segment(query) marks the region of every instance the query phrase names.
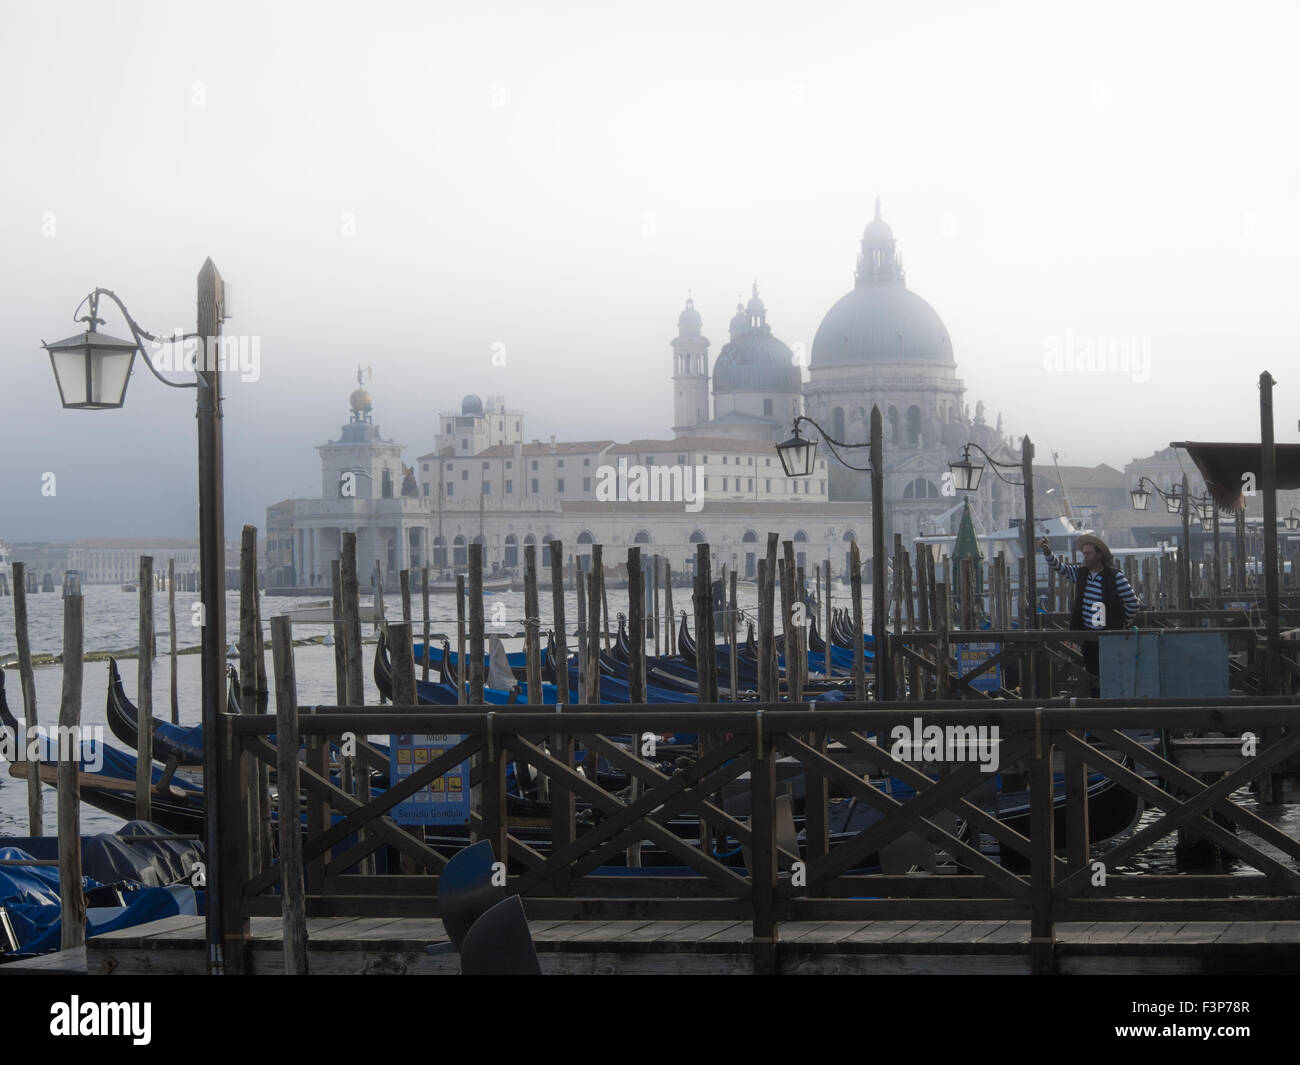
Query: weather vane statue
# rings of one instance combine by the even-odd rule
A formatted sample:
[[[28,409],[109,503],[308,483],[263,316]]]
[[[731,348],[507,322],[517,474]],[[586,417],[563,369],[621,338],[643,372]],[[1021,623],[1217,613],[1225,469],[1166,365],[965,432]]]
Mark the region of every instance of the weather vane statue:
[[[364,386],[367,379],[373,379],[373,372],[372,368],[368,366],[363,368],[358,365],[357,376],[357,380],[358,386]]]

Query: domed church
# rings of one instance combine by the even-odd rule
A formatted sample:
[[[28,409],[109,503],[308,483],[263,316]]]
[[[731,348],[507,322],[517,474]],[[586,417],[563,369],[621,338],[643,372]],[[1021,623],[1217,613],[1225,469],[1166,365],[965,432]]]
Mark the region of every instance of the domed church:
[[[946,516],[961,500],[943,494],[948,464],[968,441],[980,445],[1001,461],[1019,461],[1019,451],[1004,437],[1000,416],[995,427],[984,422],[984,403],[977,403],[974,420],[963,401],[965,388],[957,374],[952,339],[935,309],[908,288],[894,233],[882,218],[877,197],[874,216],[863,232],[852,289],[828,310],[814,336],[807,382],[790,348],[773,335],[755,283],[752,300],[737,309],[730,326],[730,342],[721,350],[713,369],[713,418],[708,419],[708,345],[699,315],[690,299],[678,320],[679,332],[674,342],[675,434],[785,439],[794,415],[806,412],[834,439],[854,444],[869,441],[871,406],[878,405],[883,416],[887,534],[900,533],[907,544],[916,536],[948,531],[952,521]],[[1022,511],[1019,490],[988,471],[970,502],[979,522],[990,530],[1006,527],[1010,518]],[[867,501],[870,497],[869,475],[843,465],[823,446],[829,466],[829,498],[833,501]],[[867,466],[867,451],[858,449],[843,454],[855,466]]]
[[[729,327],[730,338],[719,354],[712,372],[713,417],[709,419],[708,339],[702,336],[700,316],[690,298],[678,321],[679,333],[672,343],[674,353],[675,435],[781,441],[787,437],[792,419],[802,412],[802,376],[792,349],[773,334],[756,281],[748,304],[738,303]]]

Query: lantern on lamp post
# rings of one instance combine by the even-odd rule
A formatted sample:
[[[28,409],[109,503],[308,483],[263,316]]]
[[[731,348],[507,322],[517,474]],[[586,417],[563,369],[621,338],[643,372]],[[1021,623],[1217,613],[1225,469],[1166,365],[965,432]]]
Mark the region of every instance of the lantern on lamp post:
[[[214,871],[206,880],[205,921],[208,963],[212,972],[241,969],[240,951],[245,940],[241,925],[226,925],[231,900],[238,900],[238,884],[225,881],[233,866],[222,858],[219,816],[223,785],[220,760],[221,717],[225,709],[225,600],[223,486],[223,444],[219,363],[208,346],[194,369],[194,381],[175,382],[161,375],[151,360],[145,343],[166,343],[139,327],[119,298],[110,289],[96,288],[82,303],[89,303],[89,314],[73,319],[87,324],[85,333],[43,346],[49,355],[62,405],[67,409],[102,410],[122,408],[137,351],[155,377],[168,387],[196,389],[198,439],[201,661],[204,791],[204,849],[208,867]],[[207,259],[198,275],[198,331],[172,341],[197,339],[201,345],[215,345],[226,313],[226,287],[213,262]],[[133,335],[129,342],[97,331],[99,299],[106,296],[117,306]]]

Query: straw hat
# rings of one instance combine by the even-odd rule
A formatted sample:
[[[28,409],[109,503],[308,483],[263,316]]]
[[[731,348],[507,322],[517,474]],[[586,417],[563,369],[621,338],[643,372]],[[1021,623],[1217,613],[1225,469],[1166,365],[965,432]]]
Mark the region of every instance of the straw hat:
[[[1085,545],[1090,544],[1101,554],[1103,563],[1107,566],[1112,565],[1112,555],[1110,550],[1103,540],[1093,534],[1083,534],[1078,537],[1075,548],[1081,551]]]

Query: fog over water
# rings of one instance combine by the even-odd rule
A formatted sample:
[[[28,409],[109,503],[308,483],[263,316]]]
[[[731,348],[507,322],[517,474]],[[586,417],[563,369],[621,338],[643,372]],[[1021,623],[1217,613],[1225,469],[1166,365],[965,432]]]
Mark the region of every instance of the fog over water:
[[[0,44],[0,241],[0,347],[7,353],[0,441],[0,534],[8,540],[196,534],[194,395],[163,388],[138,366],[122,412],[62,412],[41,342],[74,334],[73,308],[97,284],[116,290],[145,330],[194,329],[196,272],[210,255],[233,288],[228,332],[257,342],[258,380],[226,380],[226,516],[229,531],[263,522],[269,502],[320,492],[316,445],[336,436],[358,364],[374,367],[375,421],[414,458],[433,447],[434,418],[466,393],[499,394],[526,412],[529,439],[666,436],[672,423],[669,341],[688,291],[718,352],[736,297],[758,279],[775,335],[806,348],[828,308],[851,287],[858,241],[879,194],[908,271],[907,283],[943,317],[968,399],[1070,465],[1122,464],[1177,439],[1258,439],[1258,372],[1277,376],[1278,441],[1296,440],[1294,293],[1300,283],[1300,144],[1287,133],[1297,92],[1297,5],[1095,4],[1076,11],[1027,3],[986,6],[733,3],[637,5],[257,4],[88,3],[9,3]],[[1064,355],[1119,338],[1147,362],[1103,372],[1076,369]],[[40,495],[47,472],[57,474],[57,495]],[[104,330],[127,334],[114,310]]]

